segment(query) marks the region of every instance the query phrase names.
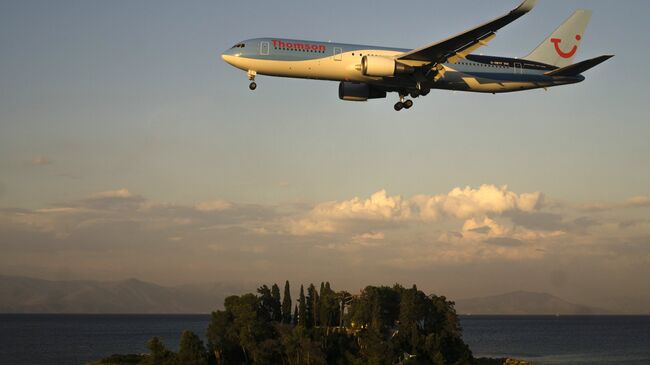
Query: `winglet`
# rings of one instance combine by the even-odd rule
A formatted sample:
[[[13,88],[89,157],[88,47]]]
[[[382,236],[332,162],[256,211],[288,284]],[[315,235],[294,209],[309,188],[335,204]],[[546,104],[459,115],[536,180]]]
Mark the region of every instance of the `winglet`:
[[[487,39],[500,29],[526,14],[535,6],[537,0],[525,0],[519,6],[503,16],[447,39],[424,46],[405,53],[398,56],[395,58],[402,60],[422,61],[432,63],[444,63],[450,58],[461,53],[468,53],[485,44],[490,39]]]
[[[528,12],[534,8],[536,4],[537,0],[525,0],[521,5],[514,10],[514,11],[519,12]]]

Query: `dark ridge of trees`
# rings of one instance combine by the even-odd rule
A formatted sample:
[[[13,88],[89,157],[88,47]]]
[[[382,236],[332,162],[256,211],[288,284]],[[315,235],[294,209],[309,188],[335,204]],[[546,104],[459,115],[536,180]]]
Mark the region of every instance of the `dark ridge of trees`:
[[[322,283],[319,291],[313,284],[308,286],[306,295],[302,285],[291,323],[286,323],[290,311],[284,310],[280,320],[273,316],[274,307],[265,304],[270,296],[277,305],[277,298],[267,291],[267,285],[258,289],[259,296],[228,297],[225,310],[214,312],[207,334],[212,359],[216,365],[264,364],[303,365],[333,364],[337,365],[450,364],[472,364],[473,360],[471,352],[462,339],[459,321],[452,303],[444,297],[424,294],[415,287],[407,289],[399,285],[391,287],[366,287],[359,295],[353,296],[346,292],[334,292],[329,283]],[[284,300],[282,308],[292,308]]]
[[[120,358],[117,354],[112,360],[125,360],[121,362],[100,362],[99,364],[188,365],[403,365],[477,364],[461,335],[461,328],[452,302],[442,296],[428,295],[414,287],[407,289],[399,285],[378,287],[368,286],[356,296],[344,291],[335,292],[328,282],[321,284],[319,290],[312,284],[307,287],[307,296],[302,285],[300,295],[292,315],[289,283],[286,281],[283,301],[279,295],[279,287],[264,285],[257,289],[257,295],[249,294],[225,298],[224,309],[213,312],[206,334],[208,340],[207,349],[198,336],[188,331],[183,333],[179,352],[175,353],[167,349],[159,338],[155,337],[148,342],[149,355]]]

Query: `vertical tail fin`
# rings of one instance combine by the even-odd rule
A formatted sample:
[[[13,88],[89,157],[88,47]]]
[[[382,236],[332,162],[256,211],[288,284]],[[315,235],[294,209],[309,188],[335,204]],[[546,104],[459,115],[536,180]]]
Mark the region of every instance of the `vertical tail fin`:
[[[584,35],[585,30],[592,14],[591,10],[577,10],[574,14],[561,25],[534,50],[523,59],[540,62],[559,67],[564,67],[570,65],[580,45]]]

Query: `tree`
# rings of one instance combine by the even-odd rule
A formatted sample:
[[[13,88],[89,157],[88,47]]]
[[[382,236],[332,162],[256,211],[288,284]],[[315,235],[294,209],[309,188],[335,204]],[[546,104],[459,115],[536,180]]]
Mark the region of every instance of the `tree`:
[[[281,300],[280,295],[280,290],[278,284],[273,284],[271,291],[272,301],[272,320],[279,323],[282,322]]]
[[[300,325],[306,328],[307,324],[306,319],[306,301],[304,293],[304,289],[303,285],[301,285],[298,305],[299,305],[298,321],[298,325]]]
[[[258,289],[259,295],[250,294],[226,297],[224,310],[213,312],[207,332],[209,354],[199,338],[188,330],[182,334],[179,354],[168,351],[158,337],[153,338],[147,343],[151,355],[116,355],[103,363],[127,363],[149,365],[204,365],[208,363],[219,365],[333,365],[452,364],[459,365],[473,363],[472,353],[462,339],[460,324],[452,303],[444,297],[426,295],[415,287],[407,289],[399,285],[391,287],[366,287],[359,295],[353,296],[346,292],[335,293],[327,282],[318,291],[313,284],[308,287],[307,298],[303,285],[292,317],[289,309],[280,308],[284,318],[285,312],[294,325],[275,322],[279,300],[279,288],[276,284],[270,289],[265,285]],[[341,323],[342,328],[331,328],[337,323]],[[284,289],[289,290],[288,281]]]
[[[311,309],[311,316],[308,310],[308,320],[311,320],[311,326],[320,326],[320,298],[318,292],[315,287],[314,284],[310,284],[308,291],[308,301],[311,305],[307,307]]]
[[[319,310],[318,316],[320,325],[327,327],[335,326],[339,325],[339,315],[340,309],[336,294],[332,291],[328,281],[322,288],[318,304]]]
[[[266,318],[264,319],[271,320],[273,317],[273,312],[274,302],[272,294],[270,290],[267,285],[263,285],[263,286],[257,289],[257,291],[260,295],[259,298],[261,314]]]
[[[307,291],[306,306],[306,327],[311,328],[317,325],[316,318],[316,313],[318,313],[318,294],[314,285],[310,284]]]
[[[150,352],[149,356],[144,363],[147,365],[164,365],[166,361],[170,358],[171,352],[166,348],[161,339],[161,338],[156,336],[150,339],[147,343],[147,347]]]
[[[283,300],[282,303],[282,322],[289,325],[292,321],[292,317],[291,313],[292,307],[292,301],[289,282],[288,279],[285,283]]]
[[[298,305],[295,305],[292,319],[292,323],[294,326],[298,325],[299,312]]]
[[[213,312],[206,334],[208,339],[208,349],[214,354],[217,364],[224,364],[241,361],[243,358],[239,344],[238,333],[234,327],[234,316],[231,310]]]
[[[179,362],[184,365],[206,365],[208,364],[206,351],[203,343],[197,335],[190,331],[184,331],[181,337],[178,358]]]

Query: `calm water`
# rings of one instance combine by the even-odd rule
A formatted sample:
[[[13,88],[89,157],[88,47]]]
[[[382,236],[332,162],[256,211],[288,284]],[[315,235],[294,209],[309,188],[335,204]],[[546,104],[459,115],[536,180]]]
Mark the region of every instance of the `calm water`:
[[[620,364],[625,365],[650,365],[650,316],[612,316],[590,317],[569,316],[553,317],[519,316],[466,316],[461,319],[464,330],[464,337],[476,356],[504,357],[509,356],[530,360],[539,365],[551,364],[590,365]],[[113,353],[135,353],[146,352],[145,342],[153,336],[161,336],[168,346],[177,351],[180,333],[187,328],[203,337],[209,319],[208,315],[0,315],[0,365],[82,364],[108,356]]]

